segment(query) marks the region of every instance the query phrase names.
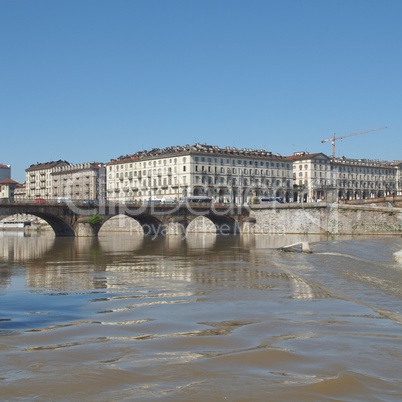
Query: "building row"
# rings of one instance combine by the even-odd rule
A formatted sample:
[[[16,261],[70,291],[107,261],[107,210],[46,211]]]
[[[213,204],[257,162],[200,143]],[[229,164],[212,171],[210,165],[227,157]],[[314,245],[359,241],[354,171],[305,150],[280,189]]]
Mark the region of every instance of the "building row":
[[[26,170],[25,193],[22,198],[31,199],[42,198],[46,200],[63,200],[67,199],[78,200],[97,200],[104,201],[106,184],[105,181],[105,164],[96,162],[88,163],[71,164],[67,161],[60,160],[50,162],[33,164]]]
[[[0,162],[0,200],[4,199],[8,200],[9,199],[13,199],[14,197],[14,192],[17,187],[20,187],[19,183],[11,179],[11,166],[9,165],[1,164]]]
[[[26,181],[24,186],[14,185],[13,195],[1,192],[1,198],[8,198],[33,200],[39,198],[47,200],[60,200],[64,199],[110,201],[122,203],[133,202],[145,202],[151,200],[165,200],[178,201],[185,196],[207,196],[219,203],[250,203],[263,197],[279,197],[288,202],[309,202],[321,200],[336,201],[342,199],[364,199],[382,197],[388,195],[402,195],[402,161],[387,162],[363,159],[331,158],[322,153],[297,152],[290,156],[282,156],[265,150],[225,148],[203,144],[196,144],[143,151],[113,159],[106,163],[93,163],[72,164],[63,160],[34,164],[26,169]],[[1,184],[10,177],[5,177],[0,184],[1,188],[7,187],[7,183]]]

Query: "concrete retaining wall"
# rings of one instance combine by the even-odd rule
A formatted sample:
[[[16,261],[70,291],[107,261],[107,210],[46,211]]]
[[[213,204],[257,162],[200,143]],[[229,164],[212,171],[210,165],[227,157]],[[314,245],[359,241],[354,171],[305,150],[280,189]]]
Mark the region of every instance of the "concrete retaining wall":
[[[325,233],[334,234],[391,234],[402,233],[402,209],[398,208],[389,208],[362,206],[349,206],[334,204],[327,206],[295,206],[287,207],[282,205],[276,208],[262,209],[253,209],[250,215],[256,219],[254,227],[249,229],[249,233],[270,234],[321,234]]]

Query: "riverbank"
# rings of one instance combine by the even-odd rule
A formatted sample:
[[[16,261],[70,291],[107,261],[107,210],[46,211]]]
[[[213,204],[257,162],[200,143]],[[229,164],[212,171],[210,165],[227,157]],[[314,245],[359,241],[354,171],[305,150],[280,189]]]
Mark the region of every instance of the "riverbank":
[[[322,205],[312,204],[288,204],[284,205],[279,205],[272,208],[251,208],[250,217],[255,219],[255,224],[249,227],[249,233],[262,234],[282,234],[286,233],[305,234],[320,234],[327,233],[331,235],[351,235],[402,234],[402,209],[393,207],[383,207],[367,205],[361,205],[323,204]]]

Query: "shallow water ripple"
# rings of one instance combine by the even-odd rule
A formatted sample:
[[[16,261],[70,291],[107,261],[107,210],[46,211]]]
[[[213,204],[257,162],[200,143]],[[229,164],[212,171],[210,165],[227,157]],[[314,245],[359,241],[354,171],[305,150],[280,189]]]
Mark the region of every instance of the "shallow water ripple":
[[[373,239],[312,243],[313,254],[281,253],[268,246],[270,240],[231,237],[202,242],[208,246],[195,247],[195,242],[142,241],[140,249],[130,247],[130,237],[120,242],[114,253],[114,239],[105,239],[87,249],[79,242],[45,242],[40,259],[37,252],[15,268],[13,263],[1,268],[0,311],[1,358],[0,381],[3,400],[82,401],[220,401],[398,401],[402,399],[402,386],[399,375],[402,365],[401,295],[402,271],[394,256],[402,249],[402,239]],[[371,258],[372,250],[381,250],[375,259]],[[61,254],[69,255],[64,263]]]

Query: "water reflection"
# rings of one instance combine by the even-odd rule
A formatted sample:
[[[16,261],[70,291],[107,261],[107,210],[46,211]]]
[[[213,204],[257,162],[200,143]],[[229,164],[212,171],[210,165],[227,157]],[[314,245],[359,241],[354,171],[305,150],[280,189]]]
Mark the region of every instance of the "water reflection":
[[[193,250],[198,249],[212,249],[216,243],[217,237],[217,235],[213,233],[189,233],[186,237],[185,241],[188,248]]]
[[[148,286],[144,281],[150,281],[157,277],[204,284],[216,284],[236,287],[238,282],[261,281],[257,286],[263,288],[273,286],[267,283],[267,278],[281,280],[286,279],[277,257],[272,253],[270,260],[271,269],[282,270],[280,276],[277,272],[268,274],[258,270],[251,270],[242,266],[246,264],[259,265],[260,259],[258,250],[272,250],[287,243],[306,239],[295,236],[274,238],[270,236],[253,235],[235,236],[219,236],[215,234],[200,234],[192,233],[186,236],[146,237],[135,234],[126,234],[110,233],[94,238],[57,238],[53,236],[34,236],[27,238],[16,236],[5,236],[2,241],[1,258],[6,263],[25,263],[22,269],[10,269],[10,265],[1,270],[0,278],[2,286],[10,286],[10,276],[15,275],[25,275],[26,286],[31,289],[47,289],[52,292],[117,288],[122,278],[111,275],[111,273],[125,274],[124,283],[136,283],[143,281],[142,286]],[[204,267],[213,264],[219,267],[219,275],[205,277]]]
[[[96,238],[56,238],[52,236],[35,236],[27,238],[8,236],[3,237],[1,259],[8,263],[0,271],[0,286],[9,287],[11,282],[11,276],[24,276],[26,285],[29,289],[44,289],[48,292],[67,292],[80,290],[117,289],[135,285],[147,287],[155,278],[180,281],[174,285],[181,289],[184,282],[236,288],[272,289],[276,287],[285,288],[289,291],[288,297],[301,298],[331,297],[325,290],[316,286],[300,276],[298,272],[291,268],[293,257],[289,255],[285,258],[277,249],[285,245],[303,241],[319,241],[326,240],[326,236],[283,235],[279,236],[261,235],[221,236],[214,234],[200,234],[192,233],[186,236],[146,237],[135,234],[108,233]],[[15,263],[23,264],[19,269],[12,268]],[[204,270],[209,267],[213,267],[213,274]],[[163,281],[157,286],[164,287]]]
[[[40,258],[53,247],[55,239],[53,234],[42,236],[36,234],[28,235],[24,232],[0,232],[0,262],[18,263],[22,261]]]
[[[35,240],[48,245],[44,252],[16,263],[14,258],[0,263],[0,335],[3,342],[1,371],[3,400],[12,400],[19,396],[28,400],[33,395],[42,400],[82,399],[103,401],[140,399],[145,401],[159,399],[177,401],[231,400],[235,401],[264,400],[373,400],[400,400],[401,389],[398,373],[401,366],[400,335],[401,268],[394,260],[401,248],[401,239],[339,242],[328,241],[313,244],[313,254],[287,253],[276,250],[285,244],[318,239],[293,236],[230,236],[200,235],[157,237],[112,234],[95,238],[53,238],[50,247],[45,237]],[[32,239],[19,238],[12,246],[24,249]]]
[[[142,249],[144,242],[144,235],[134,235],[125,234],[127,235],[113,234],[114,235],[108,234],[110,235],[102,235],[98,237],[99,246],[102,251],[106,253],[113,253],[132,252],[137,251]]]
[[[291,243],[306,241],[321,241],[326,238],[319,236],[284,235],[280,236],[261,235],[219,236],[213,233],[190,233],[186,236],[169,236],[145,237],[140,234],[105,233],[96,238],[79,237],[75,238],[57,238],[52,234],[40,235],[34,234],[27,236],[21,232],[5,232],[0,234],[0,261],[9,262],[19,262],[43,258],[47,254],[56,259],[58,255],[63,261],[67,259],[74,259],[80,255],[86,256],[88,253],[94,257],[98,255],[122,253],[139,253],[145,254],[150,251],[171,254],[179,253],[196,254],[203,253],[207,250],[223,247],[225,244],[232,243],[247,249],[275,249]]]

